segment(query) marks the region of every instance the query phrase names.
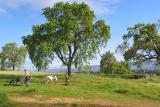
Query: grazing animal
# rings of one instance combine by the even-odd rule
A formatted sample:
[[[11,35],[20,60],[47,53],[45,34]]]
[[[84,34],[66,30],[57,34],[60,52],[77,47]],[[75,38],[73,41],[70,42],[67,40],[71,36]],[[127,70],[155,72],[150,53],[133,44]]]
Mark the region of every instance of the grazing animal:
[[[46,76],[47,81],[46,84],[50,81],[52,83],[53,80],[57,81],[57,76]]]
[[[20,77],[15,78],[17,79],[13,79],[9,81],[9,85],[13,84],[11,85],[17,85],[18,81],[19,83],[21,79],[20,78]]]

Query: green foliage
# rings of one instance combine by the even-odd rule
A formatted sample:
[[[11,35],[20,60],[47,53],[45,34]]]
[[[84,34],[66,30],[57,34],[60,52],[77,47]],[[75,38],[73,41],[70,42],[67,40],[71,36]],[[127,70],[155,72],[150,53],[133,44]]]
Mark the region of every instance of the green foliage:
[[[116,70],[114,69],[118,69],[116,68],[117,66],[117,62],[115,56],[113,55],[114,54],[109,51],[107,52],[103,55],[101,60],[100,63],[100,71],[104,73],[112,73]]]
[[[18,68],[22,65],[25,60],[26,54],[26,49],[23,47],[17,47],[16,43],[8,43],[3,47],[2,48],[2,52],[0,54],[0,62],[1,70],[10,69],[15,70],[16,66]]]
[[[157,24],[136,24],[135,26],[131,27],[128,28],[128,33],[123,36],[123,38],[124,42],[118,46],[117,51],[121,52],[123,55],[125,60],[130,62],[138,66],[139,67],[141,66],[143,62],[151,62],[151,60],[156,60],[159,64],[160,60],[160,35],[158,33],[158,29],[156,25]]]
[[[106,25],[104,20],[101,20],[95,21],[95,17],[94,13],[87,4],[83,3],[79,4],[75,2],[71,4],[67,3],[59,2],[60,3],[56,3],[53,7],[48,7],[43,9],[43,14],[47,20],[47,22],[43,24],[33,26],[32,29],[33,33],[30,35],[23,37],[23,42],[27,49],[30,57],[33,63],[38,70],[47,69],[49,63],[50,63],[54,60],[54,56],[58,57],[62,62],[62,63],[68,67],[68,75],[71,75],[71,66],[74,65],[77,67],[83,63],[84,62],[88,62],[88,60],[93,58],[97,51],[100,47],[105,46],[110,36],[110,26]]]
[[[123,74],[131,74],[132,73],[130,64],[124,61],[120,61],[122,62],[118,62],[119,64],[118,72],[116,73]]]
[[[156,71],[156,75],[160,76],[160,71]]]
[[[119,74],[127,74],[131,73],[130,66],[127,62],[118,62],[115,57],[114,54],[109,51],[107,52],[103,55],[101,60],[100,63],[100,70],[102,73],[106,73]]]

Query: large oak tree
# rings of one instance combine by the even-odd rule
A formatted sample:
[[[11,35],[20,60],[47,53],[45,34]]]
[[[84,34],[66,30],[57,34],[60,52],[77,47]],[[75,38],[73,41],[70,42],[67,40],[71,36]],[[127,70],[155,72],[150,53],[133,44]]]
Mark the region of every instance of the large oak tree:
[[[79,4],[75,2],[71,4],[69,3],[58,2],[52,7],[47,7],[43,9],[43,14],[47,20],[47,22],[43,24],[39,25],[34,25],[32,29],[33,33],[30,35],[23,37],[23,42],[27,49],[30,57],[33,63],[38,70],[46,69],[47,68],[49,63],[53,61],[55,57],[57,57],[61,60],[63,64],[67,66],[68,70],[68,72],[67,73],[69,77],[71,74],[71,66],[74,65],[77,67],[80,63],[84,63],[83,62],[93,58],[97,51],[100,47],[105,46],[110,36],[110,26],[106,25],[104,20],[101,20],[95,21],[95,15],[94,13],[87,4],[83,3]]]
[[[152,62],[154,60],[158,63],[156,64],[160,63],[160,36],[158,32],[158,27],[154,23],[152,24],[136,24],[135,26],[131,27],[128,28],[128,33],[123,36],[123,38],[124,42],[118,46],[117,50],[123,53],[124,58],[125,60],[130,62],[138,66],[140,66],[145,62]]]

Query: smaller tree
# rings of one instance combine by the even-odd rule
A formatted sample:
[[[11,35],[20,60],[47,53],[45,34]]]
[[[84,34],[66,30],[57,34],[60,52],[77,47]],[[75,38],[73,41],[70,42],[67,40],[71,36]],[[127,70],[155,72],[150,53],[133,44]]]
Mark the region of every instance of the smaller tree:
[[[127,74],[131,73],[130,67],[128,63],[126,62],[118,62],[115,57],[114,54],[109,51],[107,52],[103,55],[101,60],[100,63],[100,70],[102,73],[106,73],[119,74]]]
[[[114,72],[116,68],[114,68],[118,66],[114,66],[118,63],[116,63],[116,59],[114,55],[112,55],[114,54],[109,51],[107,52],[103,55],[101,60],[100,63],[100,69],[102,73],[113,73]]]
[[[23,47],[17,47],[16,43],[10,43],[6,44],[3,48],[2,46],[2,52],[0,54],[0,60],[1,70],[10,69],[15,70],[16,67],[19,68],[25,60],[26,54],[26,49]]]

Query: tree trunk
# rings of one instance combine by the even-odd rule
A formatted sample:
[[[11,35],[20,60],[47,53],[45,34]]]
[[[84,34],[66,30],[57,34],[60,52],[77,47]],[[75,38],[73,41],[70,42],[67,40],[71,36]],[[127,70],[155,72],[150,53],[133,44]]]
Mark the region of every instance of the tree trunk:
[[[71,76],[71,66],[70,62],[67,66],[68,70],[66,73],[65,78],[65,85],[69,85],[69,79]]]
[[[67,68],[68,66],[68,71],[67,74],[68,72],[68,77],[72,76],[71,75],[71,64],[68,64]]]
[[[12,68],[14,72],[15,70],[15,66],[13,64]]]

